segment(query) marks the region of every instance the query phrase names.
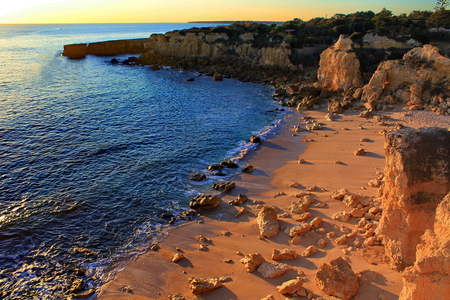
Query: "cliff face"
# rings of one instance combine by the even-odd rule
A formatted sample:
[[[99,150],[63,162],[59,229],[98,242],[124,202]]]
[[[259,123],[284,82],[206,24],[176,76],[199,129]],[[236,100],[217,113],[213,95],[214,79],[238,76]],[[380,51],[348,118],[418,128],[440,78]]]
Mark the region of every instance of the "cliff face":
[[[401,300],[423,300],[427,299],[444,300],[450,298],[450,192],[439,205],[436,210],[435,222],[433,228],[426,231],[422,238],[422,242],[417,246],[416,259],[414,265],[406,269],[403,275],[403,281],[404,285],[399,298]]]
[[[145,53],[141,59],[145,61],[148,57],[157,56],[165,56],[175,58],[193,58],[197,57],[208,58],[232,57],[236,59],[242,59],[254,65],[262,65],[282,67],[294,70],[298,70],[298,66],[296,66],[290,61],[291,49],[289,45],[283,42],[276,46],[270,47],[253,47],[254,37],[252,33],[247,33],[243,34],[236,40],[231,41],[226,33],[213,33],[189,32],[183,35],[178,32],[172,32],[164,35],[160,34],[155,34],[150,37],[149,41],[145,43]]]
[[[320,64],[317,73],[319,84],[324,89],[335,91],[341,89],[345,91],[354,86],[358,86],[361,84],[360,63],[353,48],[353,43],[351,39],[342,35],[334,45],[323,51],[320,57]]]
[[[111,41],[101,42],[86,44],[73,44],[65,45],[63,55],[70,57],[81,57],[85,56],[89,54],[103,56],[110,56],[124,54],[136,54],[144,52],[144,46],[148,39],[133,39],[131,40],[125,40]]]
[[[385,174],[385,185],[383,189],[382,207],[383,213],[378,231],[383,240],[387,254],[390,259],[390,267],[401,272],[405,267],[412,266],[416,260],[416,247],[421,241],[421,237],[427,230],[431,230],[435,225],[436,209],[450,189],[450,134],[448,130],[433,128],[423,128],[418,130],[406,129],[387,133],[385,144],[386,159]]]

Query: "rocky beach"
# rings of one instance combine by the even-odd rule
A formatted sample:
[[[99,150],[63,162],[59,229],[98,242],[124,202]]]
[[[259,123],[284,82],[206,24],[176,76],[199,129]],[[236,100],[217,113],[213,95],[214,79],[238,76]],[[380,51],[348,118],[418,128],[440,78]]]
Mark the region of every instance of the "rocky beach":
[[[331,47],[321,53],[318,69],[303,67],[301,60],[294,60],[296,51],[283,42],[265,45],[256,34],[244,33],[232,41],[227,33],[207,33],[195,30],[153,36],[141,45],[142,55],[127,62],[153,66],[166,65],[195,69],[207,73],[217,80],[227,76],[270,84],[275,87],[274,100],[292,109],[278,134],[258,143],[257,150],[244,157],[243,162],[252,166],[249,171],[236,174],[231,182],[224,183],[218,190],[226,190],[216,197],[205,196],[190,204],[196,210],[192,221],[174,228],[162,242],[149,246],[149,251],[130,262],[101,288],[99,299],[410,299],[438,299],[450,298],[449,234],[450,154],[448,148],[450,140],[450,98],[449,89],[450,61],[436,46],[423,45],[412,39],[400,42],[368,33],[359,44],[343,34]],[[67,45],[66,56],[95,54],[95,47]],[[373,59],[375,48],[383,53],[383,59]]]

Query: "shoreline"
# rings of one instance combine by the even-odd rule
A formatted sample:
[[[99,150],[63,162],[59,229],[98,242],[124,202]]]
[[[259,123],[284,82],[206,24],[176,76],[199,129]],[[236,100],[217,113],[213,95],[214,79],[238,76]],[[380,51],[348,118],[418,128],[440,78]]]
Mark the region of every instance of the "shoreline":
[[[430,115],[419,117],[424,113],[406,112],[402,110],[385,112],[392,117],[382,124],[376,120],[359,118],[356,112],[342,114],[332,121],[325,120],[326,112],[322,111],[295,112],[287,115],[278,133],[268,138],[242,160],[256,168],[251,174],[241,173],[234,176],[236,187],[228,193],[222,195],[221,205],[217,209],[201,211],[201,223],[194,221],[172,229],[165,240],[160,243],[159,251],[151,251],[139,256],[124,269],[116,274],[113,279],[102,286],[98,299],[161,299],[167,299],[169,295],[182,294],[188,299],[195,299],[188,287],[188,278],[207,278],[230,276],[231,280],[218,288],[200,295],[204,299],[260,299],[272,294],[275,299],[285,299],[275,288],[283,282],[300,276],[307,278],[303,285],[315,297],[326,295],[315,285],[314,276],[318,266],[342,255],[365,282],[354,299],[378,299],[379,294],[391,300],[397,299],[402,287],[401,274],[391,270],[378,253],[379,247],[363,246],[359,248],[354,246],[355,240],[365,241],[360,232],[357,237],[348,239],[343,245],[336,245],[333,238],[329,238],[323,233],[312,231],[303,236],[303,241],[297,245],[290,244],[290,237],[281,230],[275,237],[260,239],[255,217],[261,208],[261,204],[251,204],[255,200],[262,201],[264,205],[275,206],[279,209],[278,218],[281,228],[299,223],[293,219],[297,216],[286,209],[292,201],[297,201],[295,194],[307,188],[317,187],[312,193],[317,200],[309,208],[313,218],[319,215],[324,220],[321,226],[327,233],[336,232],[338,238],[348,231],[355,231],[359,219],[353,218],[348,222],[335,221],[331,217],[334,212],[352,210],[341,202],[330,198],[331,192],[344,188],[359,196],[366,205],[377,206],[378,187],[368,187],[367,182],[383,173],[384,164],[384,137],[379,131],[393,129],[396,123],[402,123],[408,126],[421,125],[417,120],[430,120]],[[258,272],[247,273],[239,261],[244,255],[258,252],[269,262],[273,249],[291,248],[300,254],[310,245],[315,245],[320,238],[327,240],[327,245],[313,256],[280,261],[292,266],[293,269],[274,279],[263,278]],[[292,126],[302,123],[304,114],[325,125],[322,130],[296,133],[291,131]],[[249,199],[242,206],[250,211],[234,218],[240,206],[231,206],[226,203],[236,198],[237,194],[246,194]],[[206,247],[204,251],[197,249],[201,243],[196,239],[202,234],[211,240],[203,243]],[[175,263],[170,260],[177,253],[183,253],[184,258]],[[356,156],[352,153],[359,148],[365,148],[366,155]],[[326,203],[325,208],[315,208],[316,203]],[[437,124],[448,122],[448,118],[442,118]],[[295,187],[288,186],[295,182],[299,184]],[[298,159],[305,159],[304,163],[298,163]],[[362,251],[366,253],[366,259],[361,256]],[[222,235],[223,231],[231,234]]]

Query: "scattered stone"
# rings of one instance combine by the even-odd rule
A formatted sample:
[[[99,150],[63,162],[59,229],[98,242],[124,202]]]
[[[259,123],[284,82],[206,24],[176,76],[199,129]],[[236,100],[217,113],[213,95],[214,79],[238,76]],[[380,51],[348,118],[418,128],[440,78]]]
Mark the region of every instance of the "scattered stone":
[[[327,243],[328,242],[324,239],[319,239],[317,242],[317,246],[322,249],[324,249],[326,247]]]
[[[317,230],[316,228],[316,232],[320,234],[324,234],[328,231],[324,228],[318,228]]]
[[[261,300],[275,300],[275,299],[274,295],[269,295],[265,297],[260,299]]]
[[[281,285],[280,285],[276,287],[277,291],[282,294],[285,295],[289,295],[293,297],[302,297],[306,296],[306,291],[303,287],[302,285],[303,285],[302,279],[297,277],[298,278],[283,282]]]
[[[306,212],[311,204],[315,201],[315,198],[314,197],[310,195],[308,195],[301,197],[300,200],[293,202],[291,202],[291,204],[289,208],[288,209],[293,213],[300,214]]]
[[[204,234],[202,234],[196,239],[200,242],[211,242],[211,239],[207,238]]]
[[[370,139],[366,138],[362,138],[361,140],[360,138],[360,142],[370,142]]]
[[[292,188],[298,187],[301,185],[297,182],[293,182],[288,185],[288,186]]]
[[[214,278],[210,279],[198,278],[199,279],[193,278],[189,278],[188,283],[189,283],[189,287],[194,295],[198,295],[200,294],[211,290],[222,286],[225,281],[229,280],[229,278]]]
[[[317,186],[310,186],[305,189],[307,191],[315,191],[317,188]]]
[[[322,124],[315,122],[309,124],[307,124],[306,127],[307,130],[319,130],[323,129]]]
[[[222,81],[223,79],[223,75],[219,73],[215,72],[217,73],[214,73],[213,77],[212,77],[214,81]]]
[[[211,186],[212,188],[220,191],[227,192],[234,188],[235,186],[235,182],[226,182],[224,183],[216,183]]]
[[[177,253],[173,256],[172,261],[173,262],[177,262],[184,258],[185,257],[183,253]]]
[[[198,246],[198,250],[203,251],[207,251],[208,249],[207,245],[201,244]]]
[[[272,206],[264,206],[258,214],[256,220],[257,223],[259,228],[260,236],[267,237],[272,237],[278,234],[280,227],[277,218],[277,208]]]
[[[295,194],[296,199],[297,198],[300,198],[307,195],[310,195],[310,192],[306,191],[300,191],[299,193]]]
[[[253,143],[261,143],[261,138],[257,136],[251,136],[250,138],[250,142]]]
[[[317,217],[313,219],[310,223],[311,230],[312,229],[317,229],[322,222],[324,220],[320,217]]]
[[[352,194],[348,195],[345,195],[343,200],[343,204],[344,204],[349,207],[354,208],[360,203],[360,199],[358,195]]]
[[[350,214],[348,212],[344,211],[340,211],[333,214],[332,217],[333,220],[337,220],[343,222],[348,222],[350,218]]]
[[[247,210],[249,209],[244,208],[246,207],[241,207],[235,216],[235,218],[237,218],[242,215],[250,211]]]
[[[311,228],[310,224],[306,223],[302,223],[302,224],[290,226],[286,228],[285,233],[289,235],[291,237],[293,237],[305,232],[309,231]]]
[[[171,300],[187,300],[187,298],[181,294],[176,294],[174,295],[168,295],[168,298]]]
[[[190,180],[197,181],[202,181],[206,179],[206,175],[198,173],[196,174],[191,174],[189,178]]]
[[[298,162],[300,164],[302,164],[306,162],[304,159],[299,159]]]
[[[213,164],[207,167],[209,168],[206,169],[213,171],[219,171],[223,169],[225,167],[219,164]]]
[[[224,258],[223,261],[225,263],[231,263],[234,261],[232,259],[228,258]]]
[[[314,206],[317,208],[323,208],[327,206],[327,204],[323,202],[319,202]]]
[[[295,221],[303,222],[304,221],[312,216],[311,212],[306,212],[304,213],[303,213],[295,217],[294,218]]]
[[[333,162],[335,163],[333,164],[343,164],[343,162],[338,160]]]
[[[272,252],[271,260],[279,260],[294,259],[298,256],[295,250],[288,248],[287,248],[280,250],[274,249]]]
[[[362,209],[354,208],[350,213],[351,216],[355,218],[360,218],[364,216],[366,212],[364,209]]]
[[[250,173],[253,172],[254,168],[252,165],[249,165],[245,167],[242,169],[242,172],[246,173]]]
[[[290,241],[290,244],[295,245],[297,245],[301,243],[302,241],[302,237],[300,235],[296,235],[298,236],[294,236]]]
[[[263,262],[258,268],[257,270],[263,277],[268,278],[274,278],[280,276],[286,272],[287,271],[292,269],[292,267],[286,264],[277,263],[273,264],[268,262]]]
[[[236,199],[231,200],[227,203],[230,203],[228,204],[234,206],[238,205],[242,205],[244,202],[248,200],[248,197],[245,195],[239,194]]]
[[[359,287],[359,283],[357,275],[353,271],[351,267],[342,257],[337,257],[339,258],[332,260],[329,265],[325,263],[320,266],[316,274],[315,279],[317,286],[324,291],[327,295],[335,296],[347,300],[353,296],[357,294]]]
[[[310,245],[312,246],[307,247],[303,253],[300,255],[303,257],[309,257],[314,254],[318,252],[318,250],[314,245]]]
[[[274,194],[273,198],[274,198],[286,195],[286,193],[285,193],[281,191],[282,192],[279,192],[275,194]]]
[[[346,195],[350,195],[351,194],[347,189],[343,188],[342,189],[332,192],[331,197],[333,199],[338,200],[342,200]]]
[[[261,264],[265,262],[265,260],[261,254],[257,253],[252,253],[254,254],[249,254],[243,257],[240,261],[240,263],[244,264],[245,271],[246,270],[248,273],[252,272],[258,268]]]
[[[287,212],[285,212],[281,214],[280,213],[279,218],[289,218],[291,215]]]
[[[327,238],[331,239],[337,236],[337,233],[332,231],[333,232],[330,232],[326,234]]]
[[[342,236],[334,240],[333,243],[339,245],[343,245],[345,244],[347,240],[347,236],[346,235],[342,235]]]
[[[361,256],[369,263],[373,265],[377,265],[385,263],[389,261],[388,257],[386,256],[384,246],[374,246],[366,248],[365,248],[360,251]]]
[[[234,162],[230,160],[226,160],[228,161],[222,161],[220,164],[223,166],[227,168],[239,168],[239,166]]]
[[[150,250],[155,251],[159,250],[160,248],[158,244],[155,244],[151,246],[150,249]]]
[[[211,209],[216,208],[219,204],[221,200],[222,199],[218,196],[214,195],[199,195],[190,200],[189,205],[191,208],[196,209]]]
[[[355,149],[354,154],[356,156],[360,156],[366,153],[364,149],[362,148],[360,148],[356,150]]]

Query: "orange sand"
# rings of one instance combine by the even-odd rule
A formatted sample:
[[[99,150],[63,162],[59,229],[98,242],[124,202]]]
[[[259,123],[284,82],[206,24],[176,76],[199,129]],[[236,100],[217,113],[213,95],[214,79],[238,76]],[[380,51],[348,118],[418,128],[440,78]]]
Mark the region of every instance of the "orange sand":
[[[308,278],[303,285],[317,297],[325,294],[316,286],[314,278],[317,268],[322,264],[340,256],[346,257],[354,271],[370,270],[365,284],[361,286],[355,299],[374,300],[381,294],[388,299],[397,299],[402,286],[401,274],[392,271],[385,263],[370,264],[360,254],[360,250],[346,251],[354,239],[348,239],[346,245],[336,245],[323,234],[311,230],[299,245],[291,245],[289,236],[282,231],[275,237],[260,240],[255,218],[260,209],[251,200],[262,200],[264,204],[278,207],[281,215],[292,201],[299,200],[293,196],[305,187],[318,186],[313,195],[318,199],[309,209],[313,216],[307,222],[318,215],[325,220],[321,225],[327,232],[336,231],[340,237],[342,232],[332,226],[346,225],[352,230],[357,222],[354,217],[347,223],[331,220],[333,212],[344,210],[350,212],[351,208],[347,207],[339,201],[330,198],[331,192],[343,188],[361,196],[367,201],[377,194],[378,188],[367,187],[367,183],[379,172],[384,172],[384,138],[379,131],[393,129],[393,126],[382,126],[372,119],[361,119],[355,114],[346,113],[333,121],[326,121],[324,112],[308,110],[307,115],[324,124],[324,129],[311,132],[295,133],[290,130],[294,124],[303,124],[303,114],[295,112],[288,117],[281,132],[265,141],[244,159],[256,168],[252,173],[235,175],[236,188],[223,196],[223,201],[218,209],[202,212],[203,223],[191,222],[174,229],[160,245],[160,251],[149,251],[138,258],[102,287],[99,299],[168,299],[167,295],[182,294],[188,299],[196,299],[188,287],[188,277],[209,278],[227,275],[233,278],[221,287],[201,295],[202,299],[260,299],[272,294],[276,300],[286,298],[276,291],[276,286],[300,275]],[[269,262],[273,249],[292,248],[300,255],[309,245],[315,245],[320,238],[327,239],[327,246],[308,258],[300,256],[293,260],[278,261],[295,267],[278,278],[266,279],[257,272],[247,273],[239,260],[243,257],[236,252],[247,254],[258,252]],[[245,194],[250,198],[243,206],[250,211],[238,218],[234,217],[239,207],[229,206],[228,202],[239,194]],[[400,121],[408,127],[412,124],[405,120],[405,113],[389,113],[395,120],[385,121],[390,124]],[[199,243],[197,238],[201,233],[212,240],[205,251],[198,250]],[[186,257],[176,263],[170,261],[179,246]],[[297,223],[291,216],[278,219],[282,227]],[[352,152],[361,147],[369,154],[356,157]],[[314,207],[319,201],[328,204],[323,208]],[[288,187],[292,182],[299,182],[299,187]],[[230,236],[222,236],[222,231],[232,232]],[[359,142],[363,138],[368,138],[370,142]],[[283,191],[286,195],[273,197]],[[306,161],[301,164],[297,163],[300,158]],[[344,164],[334,164],[339,160]],[[232,262],[222,262],[229,258]],[[307,138],[314,141],[304,142]]]

